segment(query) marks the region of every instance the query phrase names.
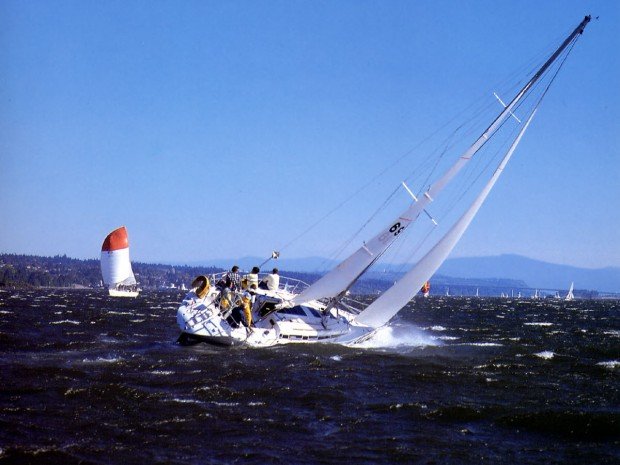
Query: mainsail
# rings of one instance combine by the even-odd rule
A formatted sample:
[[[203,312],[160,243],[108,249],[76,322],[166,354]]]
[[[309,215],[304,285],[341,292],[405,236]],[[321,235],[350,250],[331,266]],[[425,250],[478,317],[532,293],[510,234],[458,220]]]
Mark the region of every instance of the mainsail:
[[[466,230],[496,182],[517,146],[530,123],[536,111],[534,110],[522,128],[506,154],[486,185],[468,209],[446,234],[425,256],[421,258],[417,265],[362,312],[355,320],[359,323],[373,327],[379,327],[387,323],[417,292],[424,283],[433,275],[450,253]]]
[[[407,227],[418,218],[420,214],[485,144],[495,133],[532,87],[558,57],[583,30],[590,20],[590,16],[586,16],[583,20],[517,94],[473,144],[464,152],[454,165],[447,170],[427,191],[381,231],[328,273],[314,283],[293,299],[292,303],[297,304],[316,299],[331,298],[341,295],[372,265],[373,265]]]
[[[120,285],[135,285],[136,281],[131,266],[129,254],[129,245],[127,231],[124,226],[113,231],[107,235],[102,245],[101,252],[101,269],[104,283],[110,288],[114,288]]]
[[[574,288],[574,282],[571,282],[571,284],[568,292],[564,300],[566,301],[570,301],[574,300],[574,296],[573,292]]]

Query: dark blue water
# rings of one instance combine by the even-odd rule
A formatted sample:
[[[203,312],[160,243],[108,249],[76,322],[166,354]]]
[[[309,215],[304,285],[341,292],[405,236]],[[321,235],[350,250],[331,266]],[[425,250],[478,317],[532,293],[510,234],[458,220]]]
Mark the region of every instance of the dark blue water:
[[[272,463],[277,464],[352,463],[356,464],[567,463],[620,463],[620,304],[616,301],[585,301],[565,302],[486,299],[430,298],[404,309],[392,331],[382,331],[367,348],[308,345],[290,345],[268,349],[216,348],[204,345],[184,347],[175,344],[178,332],[174,318],[180,293],[146,293],[136,299],[111,299],[99,291],[0,291],[0,463],[124,464],[171,463],[185,464]]]

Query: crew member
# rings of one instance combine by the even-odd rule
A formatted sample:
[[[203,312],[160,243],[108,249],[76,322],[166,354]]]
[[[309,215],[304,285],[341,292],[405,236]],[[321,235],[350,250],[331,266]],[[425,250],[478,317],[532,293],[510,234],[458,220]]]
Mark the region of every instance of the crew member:
[[[277,268],[274,268],[271,274],[268,274],[261,282],[259,287],[262,289],[272,290],[277,290],[279,286],[279,272]]]

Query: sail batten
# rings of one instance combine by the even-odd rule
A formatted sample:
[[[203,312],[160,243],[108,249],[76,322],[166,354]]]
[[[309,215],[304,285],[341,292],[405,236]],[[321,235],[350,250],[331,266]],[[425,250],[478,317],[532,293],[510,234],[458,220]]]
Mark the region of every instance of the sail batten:
[[[466,230],[496,182],[520,141],[536,112],[534,110],[513,142],[510,148],[481,192],[462,216],[432,249],[419,261],[417,265],[356,317],[358,323],[376,328],[384,325],[403,307],[432,276],[451,252]]]

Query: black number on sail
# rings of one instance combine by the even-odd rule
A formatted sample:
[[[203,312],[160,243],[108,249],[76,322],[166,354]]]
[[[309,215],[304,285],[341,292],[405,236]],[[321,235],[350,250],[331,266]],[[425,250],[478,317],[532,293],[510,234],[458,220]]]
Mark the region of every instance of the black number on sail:
[[[401,226],[401,224],[402,223],[398,222],[395,224],[389,229],[390,233],[393,233],[394,236],[396,236],[402,232],[405,228],[405,226]]]

